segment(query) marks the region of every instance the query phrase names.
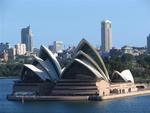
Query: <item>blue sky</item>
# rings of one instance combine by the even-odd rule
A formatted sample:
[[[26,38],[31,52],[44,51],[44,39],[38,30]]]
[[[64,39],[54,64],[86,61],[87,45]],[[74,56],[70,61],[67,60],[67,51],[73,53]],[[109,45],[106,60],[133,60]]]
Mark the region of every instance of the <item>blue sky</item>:
[[[84,38],[91,42],[95,46],[100,46],[101,42],[101,20],[108,19],[112,21],[112,34],[113,46],[120,47],[124,45],[145,46],[146,44],[146,38],[150,32],[150,4],[149,0],[0,0],[0,42],[10,42],[11,45],[13,45],[20,42],[21,36],[20,32],[21,28],[28,26],[30,23],[33,34],[34,42],[34,47],[40,47],[41,44],[47,45],[52,44],[54,40],[62,40],[66,46],[70,46],[75,45],[83,38]]]

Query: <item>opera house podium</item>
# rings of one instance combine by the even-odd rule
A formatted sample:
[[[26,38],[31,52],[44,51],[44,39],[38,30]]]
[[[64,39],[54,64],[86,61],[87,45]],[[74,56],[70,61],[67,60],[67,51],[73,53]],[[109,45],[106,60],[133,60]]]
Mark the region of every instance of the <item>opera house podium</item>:
[[[44,46],[41,46],[39,56],[33,56],[34,60],[32,64],[24,64],[24,67],[22,71],[22,75],[20,80],[15,82],[13,88],[13,92],[11,96],[17,98],[18,94],[20,95],[27,96],[24,94],[32,94],[35,96],[47,96],[47,98],[55,96],[63,97],[72,96],[72,97],[83,96],[87,97],[90,96],[106,96],[117,91],[118,93],[121,89],[120,93],[124,93],[130,90],[130,92],[133,91],[131,90],[136,91],[136,87],[134,85],[134,80],[132,75],[129,70],[123,71],[125,72],[120,73],[116,70],[113,74],[113,80],[110,79],[108,72],[104,63],[100,55],[94,47],[89,44],[85,39],[82,39],[75,50],[74,53],[73,57],[71,61],[67,66],[62,69],[59,63],[56,58],[50,50]],[[116,81],[119,80],[125,84],[119,84],[121,83]],[[112,84],[112,81],[115,81],[116,85]]]

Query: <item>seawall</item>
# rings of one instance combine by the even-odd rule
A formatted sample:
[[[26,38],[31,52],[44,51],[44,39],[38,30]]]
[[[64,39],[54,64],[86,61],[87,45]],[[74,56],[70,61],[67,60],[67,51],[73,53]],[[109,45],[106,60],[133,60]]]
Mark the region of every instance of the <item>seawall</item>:
[[[150,90],[141,90],[143,91],[139,91],[127,93],[121,94],[117,94],[106,96],[101,96],[103,97],[97,96],[20,96],[8,95],[7,98],[8,100],[17,101],[79,101],[83,100],[86,101],[90,98],[91,101],[99,101],[112,99],[123,98],[133,96],[146,95],[150,95]]]
[[[141,90],[143,91],[139,91],[127,93],[121,94],[117,94],[106,96],[101,97],[102,100],[114,99],[119,98],[123,98],[133,96],[146,95],[150,95],[150,90]]]

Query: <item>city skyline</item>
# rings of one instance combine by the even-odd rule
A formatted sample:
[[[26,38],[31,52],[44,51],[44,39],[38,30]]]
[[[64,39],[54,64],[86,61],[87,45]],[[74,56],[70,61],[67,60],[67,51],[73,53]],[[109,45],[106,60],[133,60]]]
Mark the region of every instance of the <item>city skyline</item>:
[[[101,21],[101,37],[101,41],[100,45],[92,45],[96,47],[96,48],[100,48],[103,52],[109,52],[112,48],[113,50],[113,48],[120,49],[125,46],[136,47],[144,47],[149,48],[148,46],[149,42],[148,44],[148,38],[150,34],[148,34],[148,36],[146,38],[146,42],[144,46],[137,46],[125,43],[122,45],[119,46],[121,47],[118,47],[112,44],[112,39],[113,41],[112,34],[112,28],[110,28],[110,34],[108,34],[112,36],[110,37],[109,38],[109,39],[104,36],[103,38],[102,36],[102,32],[104,32],[104,29],[102,27],[104,27],[102,24],[106,23],[105,24],[107,23],[107,21],[111,22],[108,24],[112,26],[111,21],[107,19],[107,20],[105,20]],[[10,48],[12,48],[16,46],[18,44],[24,44],[24,42],[22,42],[22,30],[26,29],[30,29],[30,33],[32,34],[30,34],[32,39],[31,39],[32,41],[30,42],[32,42],[30,46],[31,46],[30,49],[32,48],[32,50],[35,49],[39,49],[36,45],[36,48],[33,44],[34,40],[33,39],[33,35],[31,30],[30,25],[28,26],[25,28],[25,27],[21,29],[21,35],[20,39],[21,37],[20,41],[13,44],[8,41],[4,42],[0,42],[0,43],[4,44],[8,43]],[[62,40],[55,40],[54,38],[53,42],[51,42],[47,45],[46,45],[47,47],[52,46],[53,46],[52,43],[54,44],[54,42],[60,42],[64,43],[63,42]],[[67,45],[63,45],[62,48],[67,49],[69,47],[73,47],[78,45],[72,45],[68,44],[70,45],[65,46]],[[106,41],[104,44],[103,40],[104,42],[104,37],[106,38],[105,41]],[[44,45],[42,44],[38,46]],[[85,39],[87,39],[86,37]],[[107,42],[106,40],[107,38]],[[107,47],[107,51],[106,50]],[[108,31],[108,28],[107,29]],[[104,46],[106,47],[103,47]]]
[[[113,46],[118,47],[122,47],[123,45],[146,46],[146,38],[149,33],[150,25],[149,7],[148,6],[149,2],[147,0],[139,1],[134,0],[132,1],[128,0],[124,1],[100,1],[96,0],[92,1],[90,0],[84,1],[74,0],[70,1],[66,0],[62,1],[44,0],[36,2],[36,6],[34,1],[26,0],[19,1],[19,0],[14,1],[2,0],[0,3],[0,21],[1,25],[0,30],[0,42],[8,42],[13,45],[20,42],[20,29],[30,24],[33,32],[34,38],[34,47],[39,48],[41,44],[48,46],[55,40],[60,40],[64,42],[64,45],[68,46],[77,45],[80,39],[84,38],[91,42],[92,45],[97,46],[101,46],[101,21],[107,19],[111,20],[113,25],[112,34],[112,40]]]

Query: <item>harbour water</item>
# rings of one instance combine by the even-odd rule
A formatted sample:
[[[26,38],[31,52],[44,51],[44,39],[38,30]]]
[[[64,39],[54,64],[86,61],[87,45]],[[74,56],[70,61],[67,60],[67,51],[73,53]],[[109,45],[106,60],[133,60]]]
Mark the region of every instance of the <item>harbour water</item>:
[[[150,96],[143,96],[131,97],[119,99],[103,101],[53,101],[29,102],[25,102],[23,105],[21,102],[13,101],[9,101],[6,99],[6,95],[9,94],[11,94],[12,90],[12,87],[14,79],[0,79],[0,113],[150,113],[150,106],[149,108],[150,102]]]

